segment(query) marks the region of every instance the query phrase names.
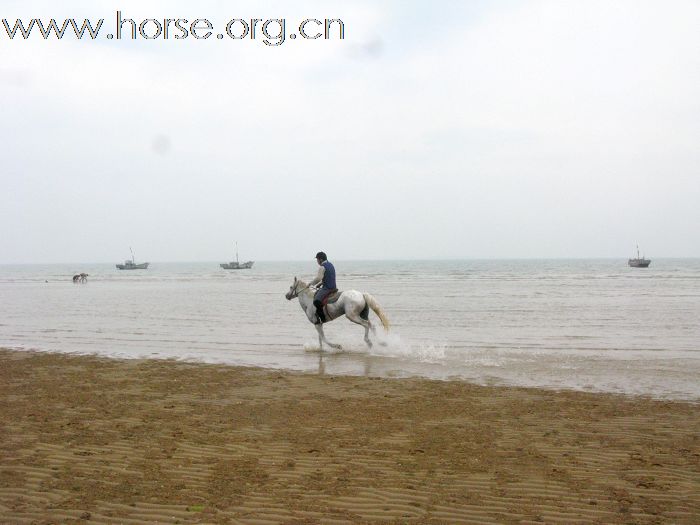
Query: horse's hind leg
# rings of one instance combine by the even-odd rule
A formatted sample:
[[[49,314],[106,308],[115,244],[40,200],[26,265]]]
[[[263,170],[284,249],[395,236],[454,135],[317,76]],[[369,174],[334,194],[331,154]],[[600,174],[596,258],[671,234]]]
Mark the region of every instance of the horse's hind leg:
[[[369,320],[369,311],[370,309],[367,303],[364,308],[359,314],[360,318],[364,320],[369,324],[369,328],[371,331],[374,337],[381,346],[387,346],[386,342],[378,339],[375,325]]]
[[[387,346],[387,342],[380,340],[377,334],[377,331],[375,326],[371,321],[367,320],[367,322],[372,333],[377,343],[381,346]]]
[[[364,339],[369,348],[372,348],[372,343],[369,337],[369,331],[372,327],[374,334],[374,328],[369,321],[362,318],[359,314],[353,313],[347,313],[346,316],[349,320],[364,327],[365,331]]]

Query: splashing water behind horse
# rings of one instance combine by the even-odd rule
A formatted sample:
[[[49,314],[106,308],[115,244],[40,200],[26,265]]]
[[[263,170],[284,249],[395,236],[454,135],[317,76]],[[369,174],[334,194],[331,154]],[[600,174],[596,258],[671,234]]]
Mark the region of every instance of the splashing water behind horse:
[[[373,311],[380,320],[386,332],[389,332],[389,322],[387,316],[372,295],[354,290],[340,292],[338,299],[325,307],[328,322],[344,315],[351,321],[364,327],[365,331],[364,339],[369,348],[373,347],[369,336],[370,329],[376,337],[376,329],[369,319],[369,309]],[[323,325],[318,319],[313,301],[314,295],[309,285],[295,277],[289,291],[285,296],[288,301],[298,297],[300,305],[310,322],[314,324],[318,333],[320,350],[323,350],[323,342],[332,348],[341,349],[340,345],[331,343],[326,339],[323,329]],[[379,344],[386,344],[380,341]]]

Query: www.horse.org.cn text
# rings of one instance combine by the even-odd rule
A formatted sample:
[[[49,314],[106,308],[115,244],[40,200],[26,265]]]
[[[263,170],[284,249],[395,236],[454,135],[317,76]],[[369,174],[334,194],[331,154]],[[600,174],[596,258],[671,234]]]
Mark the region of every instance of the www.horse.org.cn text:
[[[149,18],[138,20],[124,16],[121,11],[117,11],[112,33],[107,31],[104,18],[97,19],[97,23],[90,19],[84,19],[80,22],[73,18],[58,20],[51,18],[48,22],[41,18],[10,20],[3,18],[2,23],[6,36],[11,40],[27,40],[31,38],[37,38],[61,40],[65,37],[89,40],[104,38],[111,40],[182,40],[186,39],[205,40],[211,39],[226,40],[259,40],[267,46],[277,47],[289,40],[345,40],[345,25],[342,20],[335,18],[307,18],[298,23],[289,23],[290,33],[286,18],[231,18],[225,24],[217,25],[204,18]]]

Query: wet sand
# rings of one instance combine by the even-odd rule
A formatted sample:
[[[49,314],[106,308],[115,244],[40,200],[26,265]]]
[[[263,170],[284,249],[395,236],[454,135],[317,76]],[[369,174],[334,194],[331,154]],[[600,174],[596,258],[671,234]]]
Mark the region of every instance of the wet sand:
[[[700,405],[690,403],[659,401],[613,395],[482,386],[420,379],[384,379],[326,376],[167,361],[124,361],[90,357],[0,350],[0,523],[8,523],[506,523],[570,523],[700,524]]]

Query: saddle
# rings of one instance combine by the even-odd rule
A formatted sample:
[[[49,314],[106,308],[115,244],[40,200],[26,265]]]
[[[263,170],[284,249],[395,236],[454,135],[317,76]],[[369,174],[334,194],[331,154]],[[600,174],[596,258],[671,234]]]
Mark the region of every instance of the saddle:
[[[342,293],[343,292],[340,292],[336,289],[335,289],[329,293],[321,302],[323,307],[324,306],[336,302]]]

